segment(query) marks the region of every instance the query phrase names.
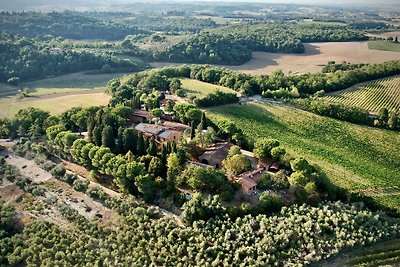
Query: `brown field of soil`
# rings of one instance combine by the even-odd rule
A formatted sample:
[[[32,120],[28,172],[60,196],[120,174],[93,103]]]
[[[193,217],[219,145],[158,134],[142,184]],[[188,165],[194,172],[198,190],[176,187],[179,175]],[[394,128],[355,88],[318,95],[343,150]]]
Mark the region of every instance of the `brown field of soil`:
[[[253,52],[253,59],[246,63],[239,66],[224,66],[231,69],[250,74],[268,74],[278,69],[282,69],[286,74],[290,71],[297,73],[317,72],[321,71],[322,67],[330,61],[340,62],[344,61],[352,63],[368,63],[373,64],[382,63],[386,61],[400,59],[400,53],[395,52],[372,50],[368,49],[367,42],[326,42],[324,43],[311,43],[305,44],[305,53],[301,54],[284,54],[260,52]],[[154,67],[161,67],[171,65],[183,65],[178,63],[172,63],[159,62],[150,64]]]

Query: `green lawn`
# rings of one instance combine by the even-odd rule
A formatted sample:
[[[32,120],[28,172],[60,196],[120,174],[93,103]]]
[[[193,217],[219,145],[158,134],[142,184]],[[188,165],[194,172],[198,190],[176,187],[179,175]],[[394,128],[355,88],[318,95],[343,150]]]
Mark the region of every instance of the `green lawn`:
[[[386,41],[380,40],[378,41],[369,41],[368,44],[368,48],[374,50],[389,51],[400,52],[400,43],[394,43]]]
[[[313,163],[319,166],[322,170],[335,184],[353,191],[362,191],[368,194],[372,188],[393,188],[396,192],[385,194],[376,198],[380,203],[396,208],[400,211],[400,200],[398,196],[400,185],[400,133],[360,126],[320,116],[294,108],[268,104],[252,103],[250,104],[211,109],[208,113],[211,118],[221,118],[230,119],[236,123],[250,138],[267,137],[278,139],[290,154],[297,156],[304,156]]]
[[[199,98],[205,97],[208,94],[216,92],[217,90],[218,89],[226,93],[236,93],[235,91],[229,88],[199,81],[197,80],[185,78],[186,79],[181,79],[182,85],[182,87],[185,91],[188,96],[195,96]]]

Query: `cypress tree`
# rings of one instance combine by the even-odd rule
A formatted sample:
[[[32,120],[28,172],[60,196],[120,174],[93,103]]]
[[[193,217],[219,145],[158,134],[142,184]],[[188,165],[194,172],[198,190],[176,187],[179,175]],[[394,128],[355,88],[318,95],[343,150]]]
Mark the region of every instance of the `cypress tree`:
[[[149,137],[145,137],[147,138],[144,138],[145,143],[144,144],[144,153],[145,151],[144,155],[146,153],[148,148],[149,148],[149,144],[150,142]]]
[[[119,127],[118,129],[117,142],[117,149],[118,153],[124,153],[124,154],[128,151],[125,151],[124,146],[124,129],[123,127]]]
[[[106,126],[103,128],[102,135],[102,140],[101,138],[102,144],[105,148],[106,147],[110,148],[112,151],[115,147],[115,140],[113,131],[111,127],[110,126]]]
[[[168,155],[168,149],[166,144],[164,144],[162,145],[161,154],[161,159],[164,165],[165,164],[166,164],[167,159]]]
[[[138,134],[136,130],[132,128],[128,128],[124,130],[123,139],[123,144],[125,152],[130,151],[134,154],[137,154],[138,138]]]
[[[137,145],[137,155],[139,155],[140,156],[145,154],[145,143],[144,138],[142,133],[140,132],[138,136]]]
[[[95,145],[100,146],[102,142],[101,138],[102,140],[101,130],[99,126],[95,126],[93,130],[93,140],[95,144]]]
[[[149,146],[147,150],[147,153],[152,156],[157,156],[157,145],[153,137],[150,141]]]
[[[190,138],[193,139],[194,139],[195,135],[195,123],[196,122],[192,121],[191,126],[191,133]]]
[[[205,113],[206,112],[203,112],[201,117],[200,126],[201,124],[201,129],[203,130],[207,129],[207,119]]]
[[[88,123],[88,127],[87,125],[88,132],[87,137],[89,142],[94,142],[93,132],[94,128],[94,122],[92,117],[92,121],[91,119]]]
[[[177,153],[177,146],[175,142],[172,142],[171,149],[171,153]]]

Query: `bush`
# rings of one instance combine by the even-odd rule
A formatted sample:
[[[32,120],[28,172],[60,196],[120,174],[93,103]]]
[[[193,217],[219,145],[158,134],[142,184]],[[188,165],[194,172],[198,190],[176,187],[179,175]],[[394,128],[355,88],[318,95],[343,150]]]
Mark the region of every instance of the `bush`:
[[[284,171],[282,169],[275,174],[271,176],[271,178],[274,184],[273,187],[277,189],[285,189],[289,188],[290,185],[287,177]]]
[[[57,165],[51,169],[50,173],[54,176],[58,178],[60,178],[64,176],[66,172],[66,170],[62,164],[59,164]]]
[[[84,179],[76,179],[73,183],[73,187],[76,191],[80,191],[83,192],[87,190],[89,183],[89,181]]]
[[[45,194],[45,189],[43,187],[39,186],[35,186],[32,190],[33,191],[31,191],[33,195],[38,196],[44,196]]]
[[[59,179],[62,179],[60,180],[67,183],[71,185],[74,183],[77,178],[77,175],[69,173],[65,173],[63,177]]]
[[[270,174],[266,172],[264,172],[261,177],[257,184],[257,188],[261,190],[265,190],[270,188],[272,186],[273,182]]]
[[[103,202],[104,202],[108,199],[108,195],[99,187],[91,187],[86,190],[86,194],[90,197],[95,200],[99,200]]]
[[[279,211],[283,204],[281,196],[278,195],[274,193],[263,192],[260,196],[259,198],[260,202],[260,206],[266,211]]]

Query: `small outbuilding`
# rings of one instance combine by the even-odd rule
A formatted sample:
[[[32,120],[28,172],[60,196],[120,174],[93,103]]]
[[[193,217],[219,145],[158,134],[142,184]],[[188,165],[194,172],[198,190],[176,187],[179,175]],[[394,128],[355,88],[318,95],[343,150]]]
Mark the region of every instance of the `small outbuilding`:
[[[225,143],[218,143],[214,145],[215,146],[209,148],[199,157],[199,161],[200,163],[212,166],[218,169],[222,167],[222,162],[227,156],[229,152],[229,149],[234,145],[228,142],[223,142]]]

